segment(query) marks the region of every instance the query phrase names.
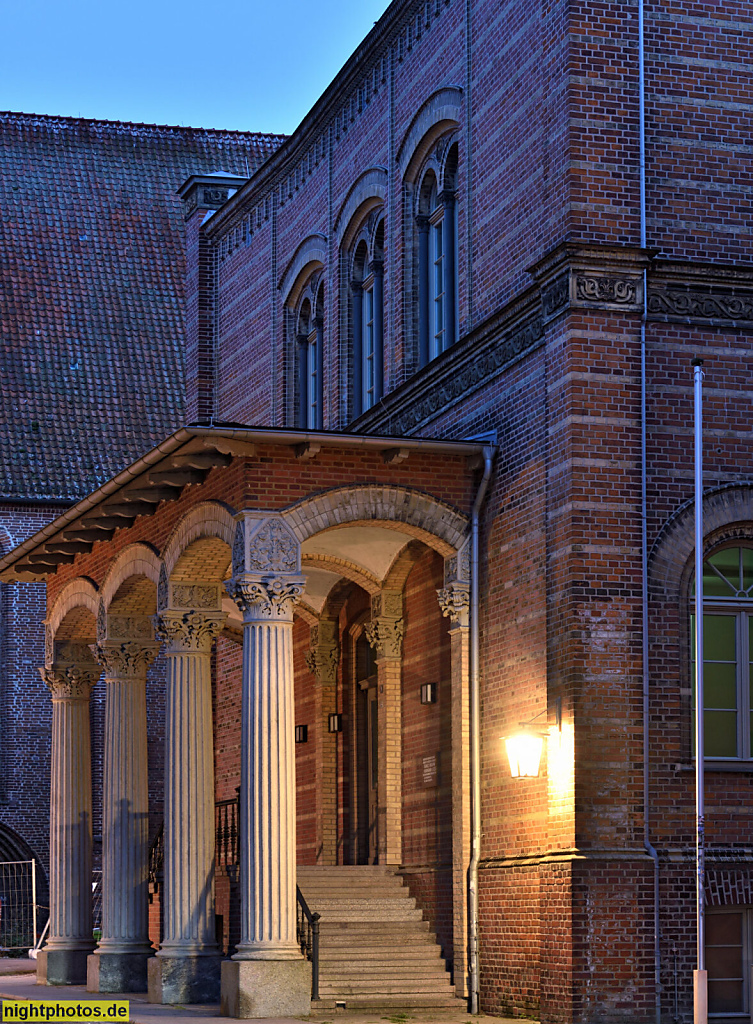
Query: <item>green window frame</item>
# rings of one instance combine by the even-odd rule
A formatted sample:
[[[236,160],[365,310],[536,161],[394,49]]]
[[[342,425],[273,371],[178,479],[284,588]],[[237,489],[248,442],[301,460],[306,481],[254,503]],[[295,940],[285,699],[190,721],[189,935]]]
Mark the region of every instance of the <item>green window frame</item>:
[[[704,627],[704,757],[723,760],[753,760],[753,547],[727,546],[714,551],[703,563]],[[690,622],[692,693],[695,707],[695,616],[691,613]]]

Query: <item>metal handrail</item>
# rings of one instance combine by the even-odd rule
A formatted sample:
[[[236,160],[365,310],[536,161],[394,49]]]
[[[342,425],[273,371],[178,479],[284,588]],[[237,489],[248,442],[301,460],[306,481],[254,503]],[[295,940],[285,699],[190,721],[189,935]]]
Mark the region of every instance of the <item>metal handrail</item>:
[[[298,909],[297,920],[297,936],[302,954],[312,965],[312,986],[311,997],[312,1001],[320,1000],[319,991],[319,928],[321,915],[317,912],[312,913],[299,887],[296,886],[297,905]]]

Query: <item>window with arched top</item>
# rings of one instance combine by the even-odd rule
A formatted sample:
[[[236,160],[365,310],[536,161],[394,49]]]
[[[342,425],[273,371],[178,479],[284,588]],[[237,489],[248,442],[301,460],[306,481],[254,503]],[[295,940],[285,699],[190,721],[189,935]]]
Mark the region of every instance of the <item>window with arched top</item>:
[[[442,139],[424,166],[419,181],[417,211],[415,219],[417,233],[418,333],[418,366],[423,366],[443,353],[458,339],[457,213],[456,188],[458,157],[458,143],[447,144],[447,140]]]
[[[353,249],[351,280],[352,393],[352,415],[354,419],[376,404],[383,396],[383,345],[384,323],[383,278],[384,256],[384,224],[381,209],[371,214],[356,238]]]
[[[704,745],[706,758],[747,760],[753,758],[753,547],[736,545],[722,547],[712,552],[703,562],[703,587]],[[695,679],[695,614],[690,615],[692,679]]]
[[[295,316],[297,379],[297,427],[304,429],[323,429],[324,347],[324,285],[312,279],[303,291]]]

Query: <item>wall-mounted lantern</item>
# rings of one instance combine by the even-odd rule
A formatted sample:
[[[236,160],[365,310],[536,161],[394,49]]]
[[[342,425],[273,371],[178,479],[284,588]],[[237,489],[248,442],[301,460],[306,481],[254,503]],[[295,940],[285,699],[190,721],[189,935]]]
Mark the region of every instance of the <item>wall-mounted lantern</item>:
[[[438,688],[437,683],[436,682],[422,684],[420,691],[420,701],[422,705],[433,704],[437,702],[437,694]]]
[[[527,722],[520,723],[520,732],[505,738],[505,745],[510,766],[511,776],[515,778],[533,778],[538,777],[545,738],[547,734],[532,727],[533,723],[547,712],[543,711]],[[562,730],[561,698],[557,698],[555,705],[557,729]]]
[[[338,733],[342,731],[342,713],[331,713],[328,718],[328,729],[329,733]]]
[[[308,735],[308,725],[300,725],[295,727],[295,743],[307,743]]]

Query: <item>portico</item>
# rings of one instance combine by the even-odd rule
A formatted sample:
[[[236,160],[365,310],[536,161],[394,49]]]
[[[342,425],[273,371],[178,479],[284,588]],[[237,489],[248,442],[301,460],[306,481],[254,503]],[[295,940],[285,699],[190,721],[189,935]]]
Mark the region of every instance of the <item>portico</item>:
[[[429,761],[421,738],[430,719],[406,684],[405,664],[419,665],[425,636],[446,652],[447,679],[433,681],[448,698],[442,769],[431,798],[450,821],[449,866],[437,855],[436,898],[448,901],[455,991],[466,993],[466,897],[464,880],[469,850],[468,705],[468,515],[473,499],[479,445],[409,440],[194,428],[182,431],[16,552],[15,578],[44,573],[48,580],[48,663],[42,668],[55,704],[52,872],[53,925],[38,981],[80,984],[87,971],[90,990],[107,992],[148,991],[153,1002],[222,1002],[224,1014],[239,1017],[301,1015],[309,1010],[311,972],[296,934],[296,862],[357,864],[358,762],[366,731],[358,706],[357,637],[366,638],[375,668],[372,766],[375,795],[372,860],[412,874],[404,837],[411,806],[429,807],[413,767]],[[166,664],[164,766],[164,883],[160,895],[163,923],[158,951],[149,943],[147,905],[147,671],[158,655]],[[240,933],[227,961],[215,916],[215,801],[235,770],[240,784]],[[91,778],[64,759],[88,760],[88,690],[102,672],[106,683],[103,808],[103,915],[101,940],[94,951],[86,878],[91,862]],[[314,697],[319,713],[307,723],[315,750],[314,797],[298,778],[300,797],[317,821],[311,855],[297,828],[296,770],[310,754],[296,748],[298,672]],[[217,708],[241,721],[236,767],[214,778],[225,743]],[[59,561],[56,548],[73,536],[91,548]],[[325,727],[333,713],[342,723],[342,739]],[[202,474],[189,488],[182,481],[187,473]]]

